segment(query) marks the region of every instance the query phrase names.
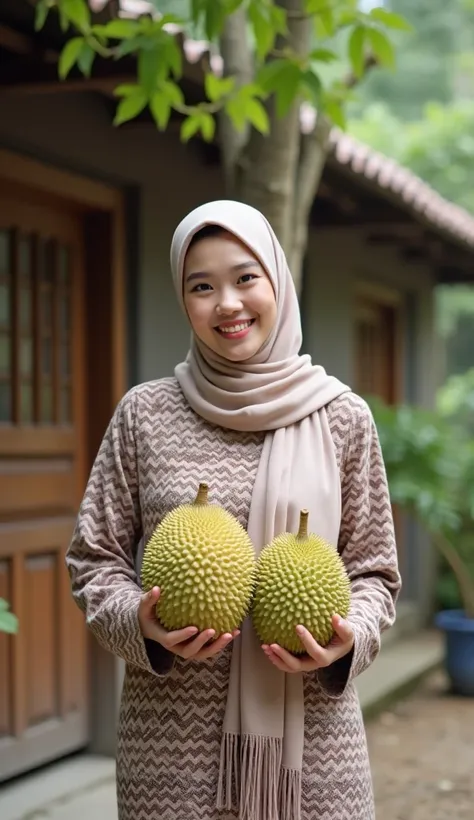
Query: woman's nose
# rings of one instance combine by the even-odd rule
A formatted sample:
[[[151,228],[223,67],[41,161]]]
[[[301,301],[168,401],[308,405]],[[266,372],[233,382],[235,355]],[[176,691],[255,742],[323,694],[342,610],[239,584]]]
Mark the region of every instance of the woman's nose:
[[[232,290],[227,290],[226,292],[221,294],[217,306],[217,312],[222,315],[223,314],[228,315],[236,312],[242,309],[242,302],[239,294]]]

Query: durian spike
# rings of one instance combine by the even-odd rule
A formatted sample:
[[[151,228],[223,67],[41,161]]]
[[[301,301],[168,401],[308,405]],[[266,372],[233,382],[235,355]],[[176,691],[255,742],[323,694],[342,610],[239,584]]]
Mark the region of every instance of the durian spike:
[[[200,482],[198,491],[194,504],[208,504],[208,484],[205,482]]]
[[[308,538],[308,522],[309,514],[308,510],[305,509],[300,511],[300,517],[299,530],[297,536],[298,539],[303,540]]]

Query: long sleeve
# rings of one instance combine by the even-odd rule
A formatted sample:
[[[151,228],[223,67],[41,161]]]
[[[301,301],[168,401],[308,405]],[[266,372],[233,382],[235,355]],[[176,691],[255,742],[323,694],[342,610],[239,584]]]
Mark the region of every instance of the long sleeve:
[[[342,467],[342,517],[339,544],[339,549],[351,580],[351,604],[348,620],[354,630],[355,638],[353,650],[346,656],[325,669],[318,670],[319,681],[327,693],[335,698],[341,696],[349,682],[369,667],[379,653],[382,633],[395,622],[395,607],[401,586],[392,512],[386,473],[377,431],[370,409],[362,399],[353,395],[350,401],[352,419],[345,432],[345,455]]]
[[[139,586],[134,563],[134,552],[141,535],[141,520],[134,430],[136,394],[131,389],[119,403],[106,431],[92,469],[76,522],[74,533],[66,557],[66,564],[69,572],[73,597],[79,607],[85,614],[87,624],[101,645],[127,662],[141,667],[151,673],[165,674],[172,665],[172,656],[160,645],[143,638],[138,621],[138,608],[142,592]]]

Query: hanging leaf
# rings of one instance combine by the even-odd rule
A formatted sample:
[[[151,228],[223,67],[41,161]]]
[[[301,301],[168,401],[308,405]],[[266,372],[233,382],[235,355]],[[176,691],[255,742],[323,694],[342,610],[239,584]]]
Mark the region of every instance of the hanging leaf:
[[[260,101],[254,98],[248,100],[246,111],[246,116],[249,122],[262,134],[268,134],[270,129],[269,119],[266,110]]]
[[[310,59],[315,62],[319,62],[328,63],[338,60],[336,53],[328,49],[316,49],[310,53]]]
[[[124,39],[134,37],[140,29],[140,24],[133,20],[115,19],[100,27],[100,31],[106,36],[112,39]],[[95,31],[98,27],[94,27],[93,31]]]
[[[46,21],[50,8],[48,4],[47,0],[39,0],[36,5],[35,10],[35,17],[34,28],[36,32],[42,29]]]
[[[189,141],[200,129],[200,118],[199,114],[195,113],[187,117],[183,122],[181,127],[180,132],[181,139],[185,142]]]
[[[79,68],[85,77],[90,77],[92,67],[96,54],[94,50],[88,43],[84,43],[83,47],[79,55],[77,62]]]
[[[302,85],[307,92],[311,102],[317,107],[319,106],[321,98],[322,86],[319,76],[309,69],[302,76],[301,81]]]
[[[257,54],[260,60],[267,56],[274,43],[276,33],[270,19],[263,6],[259,3],[253,2],[250,6],[248,12],[249,19],[253,27],[255,38],[255,42]]]
[[[282,117],[288,113],[296,97],[301,80],[302,74],[301,69],[293,63],[286,63],[285,69],[280,74],[279,84],[275,90],[276,100],[276,110],[277,116]]]
[[[61,0],[61,7],[63,12],[76,27],[82,31],[90,30],[90,10],[88,4],[83,0]]]
[[[167,67],[163,58],[163,51],[158,44],[152,49],[139,51],[138,56],[138,78],[140,84],[148,95],[156,90],[158,82],[165,77]]]
[[[206,96],[212,102],[217,102],[232,92],[235,86],[235,80],[233,77],[221,78],[211,72],[206,74],[204,79]]]
[[[177,107],[181,107],[184,103],[184,95],[180,87],[175,83],[170,80],[164,82],[161,86],[163,93],[168,100],[171,106]]]
[[[83,47],[85,41],[83,37],[75,37],[68,41],[62,51],[59,60],[58,69],[59,77],[64,80],[68,75],[70,71],[78,59]]]
[[[324,109],[325,113],[332,122],[342,130],[345,130],[347,125],[344,110],[341,104],[337,101],[333,99],[327,99],[324,104]]]
[[[366,30],[367,36],[375,56],[383,65],[389,68],[394,68],[396,63],[394,48],[391,42],[386,35],[379,30],[374,28],[370,28]]]
[[[114,90],[114,96],[121,96],[126,97],[134,94],[140,90],[140,86],[136,84],[124,84],[117,86]]]
[[[258,72],[256,79],[257,83],[265,93],[270,93],[274,91],[278,88],[280,82],[280,78],[283,74],[288,66],[288,62],[283,59],[274,59],[265,64]]]
[[[374,8],[369,12],[369,17],[389,28],[411,33],[414,30],[412,25],[405,18],[400,15],[382,8]]]
[[[214,136],[215,132],[216,125],[214,117],[210,113],[206,112],[201,112],[200,117],[200,129],[204,139],[208,142],[211,142]]]
[[[118,106],[114,121],[114,125],[119,125],[134,118],[143,111],[148,101],[148,97],[142,88],[138,87],[136,92],[122,99]]]
[[[349,58],[354,72],[355,76],[359,78],[363,75],[365,60],[364,45],[365,47],[366,29],[362,26],[357,26],[351,33],[349,40],[348,47]]]
[[[150,109],[155,122],[160,130],[164,130],[168,124],[171,112],[171,106],[170,101],[166,94],[157,92],[151,97],[150,104]]]

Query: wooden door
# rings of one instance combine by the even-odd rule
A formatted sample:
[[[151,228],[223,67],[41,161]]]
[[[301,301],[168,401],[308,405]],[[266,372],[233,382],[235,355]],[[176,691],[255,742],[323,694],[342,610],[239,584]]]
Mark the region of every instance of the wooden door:
[[[356,391],[363,396],[374,396],[380,398],[388,405],[394,405],[400,401],[401,364],[403,358],[403,351],[401,341],[401,310],[397,300],[385,300],[376,294],[359,294],[357,298],[356,311],[355,363],[356,383]],[[398,505],[392,506],[400,567],[403,575],[406,567],[405,520]]]
[[[0,780],[83,746],[88,740],[87,667],[87,647],[84,619],[72,600],[64,559],[83,489],[86,451],[84,412],[83,333],[83,241],[81,216],[63,204],[59,206],[37,194],[8,188],[9,194],[0,196],[0,597],[6,598],[19,619],[19,633],[12,637],[0,634]]]

